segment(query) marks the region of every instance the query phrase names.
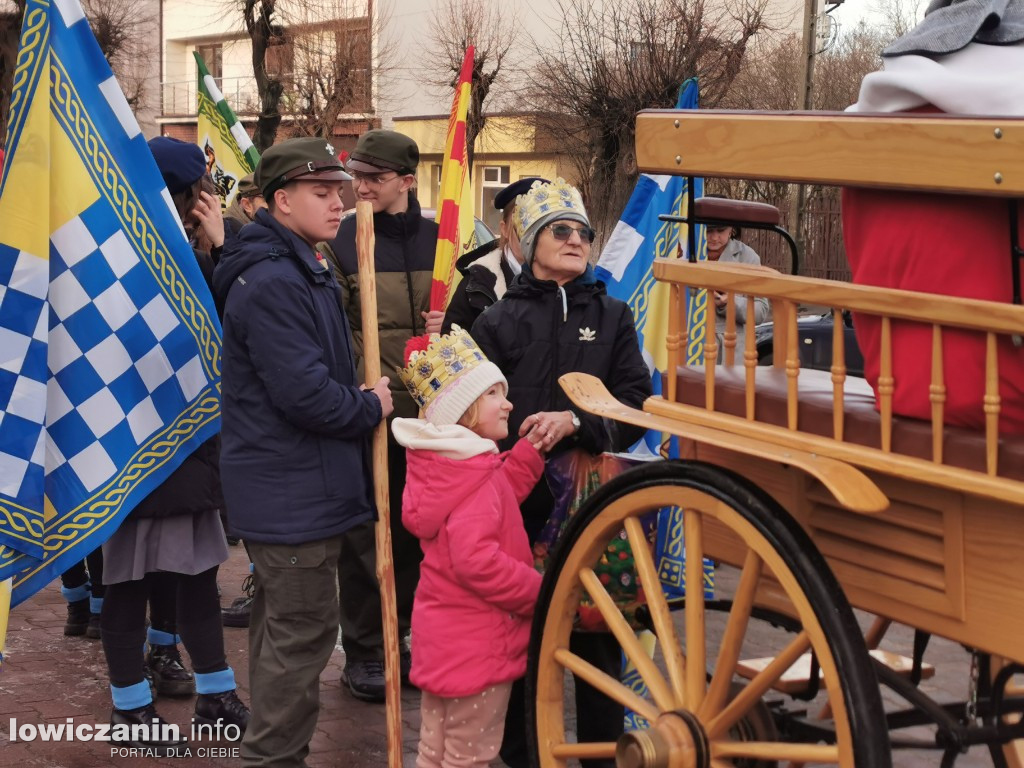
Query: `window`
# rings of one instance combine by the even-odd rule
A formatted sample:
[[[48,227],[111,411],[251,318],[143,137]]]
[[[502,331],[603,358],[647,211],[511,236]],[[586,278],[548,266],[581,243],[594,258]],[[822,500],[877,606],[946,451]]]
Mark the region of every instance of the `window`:
[[[292,75],[294,70],[294,45],[292,41],[278,37],[272,38],[273,44],[267,47],[265,57],[265,68],[268,75],[273,78],[281,78]]]
[[[480,211],[484,222],[493,232],[498,232],[502,212],[494,208],[494,200],[499,191],[510,183],[510,166],[483,166],[482,171],[482,177]]]
[[[438,207],[440,199],[441,174],[442,168],[441,164],[431,164],[431,177],[430,188],[432,192],[432,203],[435,208]]]
[[[222,87],[222,78],[223,74],[222,63],[222,43],[211,43],[207,44],[197,45],[196,51],[205,64],[208,71],[217,83],[218,87]]]

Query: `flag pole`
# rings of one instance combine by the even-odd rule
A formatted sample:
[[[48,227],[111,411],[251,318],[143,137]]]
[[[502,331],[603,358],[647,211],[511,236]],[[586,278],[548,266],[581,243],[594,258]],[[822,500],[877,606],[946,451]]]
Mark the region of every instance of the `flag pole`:
[[[385,663],[387,753],[389,768],[402,768],[401,676],[395,588],[391,541],[387,453],[387,424],[383,420],[374,431],[372,445],[372,461],[375,499],[378,517],[375,525],[376,573],[380,587]],[[356,205],[356,243],[359,277],[365,380],[367,386],[372,386],[381,378],[374,258],[375,244],[372,203],[360,200]]]

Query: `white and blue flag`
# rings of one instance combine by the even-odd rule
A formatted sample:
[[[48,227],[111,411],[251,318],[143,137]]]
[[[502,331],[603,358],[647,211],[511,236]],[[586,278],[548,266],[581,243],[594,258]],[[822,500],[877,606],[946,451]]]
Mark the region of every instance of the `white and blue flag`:
[[[653,274],[654,258],[672,256],[681,248],[683,257],[687,257],[687,225],[659,220],[659,214],[687,215],[688,202],[687,179],[682,176],[656,176],[642,173],[620,219],[603,250],[595,270],[598,278],[606,284],[609,295],[626,302],[632,310],[642,352],[651,372],[653,391],[656,395],[662,392],[661,376],[667,367],[666,339],[669,307],[669,292],[667,286],[656,281]],[[698,105],[698,88],[696,79],[689,79],[681,86],[676,109],[696,109]],[[634,453],[656,455],[661,453],[662,433],[651,430],[634,449]],[[706,259],[706,243],[703,226],[697,226],[697,260]],[[703,194],[703,180],[698,178],[694,180],[694,198]],[[695,335],[691,328],[690,339]]]
[[[133,507],[164,480],[196,447],[219,430],[221,332],[211,297],[145,139],[89,27],[78,0],[28,0],[21,33],[0,188],[0,580],[13,578],[12,605],[21,602],[106,540]]]

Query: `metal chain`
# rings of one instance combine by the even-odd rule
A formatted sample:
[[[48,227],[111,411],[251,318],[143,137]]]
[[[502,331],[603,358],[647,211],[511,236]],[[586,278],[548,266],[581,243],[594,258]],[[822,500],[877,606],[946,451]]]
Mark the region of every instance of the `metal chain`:
[[[979,661],[977,651],[971,651],[971,661],[968,696],[965,706],[965,714],[968,724],[973,723],[977,718],[978,685],[979,681]]]

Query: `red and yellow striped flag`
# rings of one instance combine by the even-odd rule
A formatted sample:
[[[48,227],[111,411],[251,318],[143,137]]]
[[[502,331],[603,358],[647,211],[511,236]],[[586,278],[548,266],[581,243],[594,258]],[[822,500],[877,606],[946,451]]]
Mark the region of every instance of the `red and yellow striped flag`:
[[[430,303],[431,310],[445,310],[456,278],[455,262],[464,252],[475,246],[474,215],[471,185],[467,159],[466,122],[470,100],[474,47],[470,45],[466,51],[451,110],[440,182],[440,202],[437,208],[436,220],[439,228],[432,281]]]

